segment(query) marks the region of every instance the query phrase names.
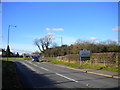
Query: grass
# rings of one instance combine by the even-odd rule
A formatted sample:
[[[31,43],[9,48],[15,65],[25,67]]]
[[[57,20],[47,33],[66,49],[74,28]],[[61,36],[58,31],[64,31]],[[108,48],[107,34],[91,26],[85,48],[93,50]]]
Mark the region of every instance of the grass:
[[[8,59],[23,59],[23,57],[8,57]],[[7,59],[7,57],[2,57],[2,59]]]
[[[22,88],[22,84],[21,84],[16,72],[15,66],[14,62],[10,61],[7,61],[3,60],[2,63],[2,86],[3,90],[5,88]]]
[[[56,59],[52,57],[49,57],[45,59],[48,59],[50,63],[54,63],[61,64],[73,67],[80,68],[84,68],[97,69],[105,70],[110,71],[120,71],[120,67],[116,66],[111,66],[113,67],[109,66],[104,66],[104,64],[99,64],[101,63],[97,64],[83,63],[81,65],[78,63],[64,62],[65,61],[56,60]]]
[[[33,59],[30,57],[8,57],[8,59]],[[7,59],[7,57],[2,57],[2,59]]]
[[[116,66],[112,67],[106,67],[102,70],[114,71],[118,72],[119,70],[120,72],[120,67]]]
[[[30,57],[23,57],[25,58],[21,58],[24,59],[33,59]]]

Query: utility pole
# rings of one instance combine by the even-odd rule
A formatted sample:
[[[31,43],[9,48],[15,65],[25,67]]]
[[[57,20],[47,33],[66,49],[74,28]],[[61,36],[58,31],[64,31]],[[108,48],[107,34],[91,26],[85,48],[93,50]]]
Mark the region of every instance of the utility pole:
[[[7,48],[7,60],[8,62],[8,57],[9,55],[8,54],[10,54],[10,50],[9,43],[9,35],[10,27],[17,27],[13,25],[9,25],[8,28],[8,37]]]
[[[61,35],[61,47],[63,44],[63,39]]]

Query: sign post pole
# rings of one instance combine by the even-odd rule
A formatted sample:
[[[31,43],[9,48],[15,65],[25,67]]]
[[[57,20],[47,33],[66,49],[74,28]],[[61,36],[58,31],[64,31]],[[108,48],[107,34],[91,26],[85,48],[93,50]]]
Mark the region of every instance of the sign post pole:
[[[81,55],[80,57],[80,67],[81,65]]]
[[[90,51],[86,49],[83,49],[79,51],[80,57],[80,65],[81,65],[83,60],[87,60],[88,58],[89,56],[90,58]]]

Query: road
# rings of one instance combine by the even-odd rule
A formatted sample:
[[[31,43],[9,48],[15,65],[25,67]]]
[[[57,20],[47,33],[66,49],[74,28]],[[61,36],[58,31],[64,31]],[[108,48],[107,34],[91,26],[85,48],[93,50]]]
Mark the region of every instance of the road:
[[[93,74],[82,72],[75,70],[70,69],[56,65],[57,64],[53,64],[42,62],[32,62],[29,60],[12,60],[15,61],[17,67],[18,73],[25,88],[114,88],[114,90],[117,89],[118,85],[118,79],[111,78],[109,77],[101,76]]]

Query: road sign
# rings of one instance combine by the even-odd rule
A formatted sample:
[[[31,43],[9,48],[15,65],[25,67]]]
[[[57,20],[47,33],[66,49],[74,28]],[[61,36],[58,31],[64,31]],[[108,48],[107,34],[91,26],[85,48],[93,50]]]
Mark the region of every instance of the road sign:
[[[90,51],[86,49],[83,49],[79,51],[80,56],[80,65],[83,63],[81,61],[90,60]]]
[[[79,55],[80,53],[80,57],[90,57],[90,51],[86,49],[82,49],[81,51],[80,49]]]

